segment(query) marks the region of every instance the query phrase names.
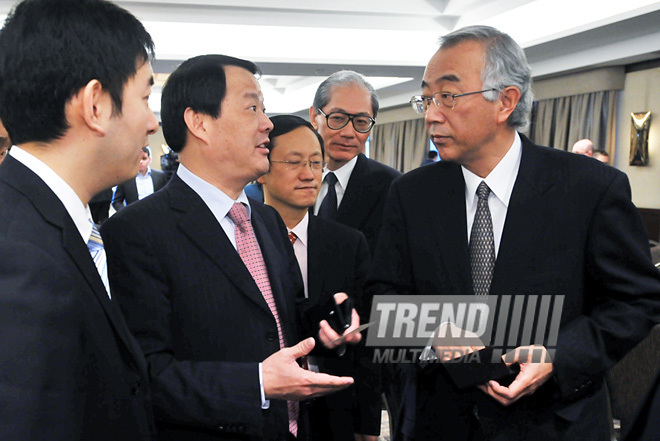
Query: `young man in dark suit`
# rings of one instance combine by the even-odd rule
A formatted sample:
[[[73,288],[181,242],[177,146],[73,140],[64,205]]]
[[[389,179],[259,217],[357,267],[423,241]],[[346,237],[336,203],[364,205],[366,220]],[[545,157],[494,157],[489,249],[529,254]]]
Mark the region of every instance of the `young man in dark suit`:
[[[639,214],[632,203],[627,177],[619,171],[585,157],[535,145],[516,131],[527,126],[532,103],[531,74],[523,51],[509,36],[490,27],[476,26],[460,29],[441,38],[441,47],[428,63],[422,82],[422,95],[411,98],[414,109],[425,115],[426,125],[442,161],[408,173],[392,185],[368,288],[375,294],[442,295],[527,296],[564,296],[554,355],[550,354],[547,339],[534,347],[535,359],[523,340],[505,361],[518,363],[521,369],[509,387],[494,380],[460,391],[442,369],[423,369],[409,364],[402,427],[395,439],[434,440],[602,440],[610,438],[607,397],[602,374],[649,333],[660,312],[660,275],[651,262],[647,236]]]
[[[151,151],[150,147],[143,147],[141,156],[138,167],[138,173],[136,177],[118,185],[113,196],[112,205],[116,211],[122,210],[125,206],[142,199],[150,195],[164,187],[167,182],[167,178],[164,172],[157,170],[152,170],[149,166],[152,160]]]
[[[313,211],[319,217],[331,219],[360,231],[365,235],[371,254],[373,254],[381,227],[385,202],[391,182],[402,174],[392,168],[366,157],[363,152],[378,113],[379,105],[377,94],[369,82],[360,73],[345,70],[334,73],[321,83],[316,91],[313,103],[309,110],[311,123],[317,129],[324,141],[326,166],[323,175],[323,183]],[[364,434],[364,441],[374,441],[380,432],[381,406],[380,366],[373,366],[367,352],[362,358],[364,381],[358,383],[358,395],[362,401],[359,433]],[[389,406],[396,414],[400,398],[397,375],[388,369],[385,373],[387,380],[386,394]],[[365,298],[366,308],[370,308],[370,301]]]
[[[143,148],[159,126],[147,102],[153,80],[150,62],[153,56],[153,40],[135,17],[110,2],[95,0],[58,1],[50,0],[27,0],[14,7],[0,33],[0,116],[16,146],[0,167],[0,360],[0,440],[153,440],[154,426],[145,360],[108,288],[104,250],[87,205],[94,194],[132,176]]]
[[[274,209],[247,199],[243,188],[268,170],[268,134],[273,126],[265,113],[262,93],[256,77],[257,66],[248,61],[220,55],[207,55],[186,60],[171,75],[163,90],[161,112],[164,134],[169,146],[179,154],[180,166],[166,187],[157,193],[122,210],[103,224],[102,232],[108,252],[109,274],[113,292],[146,356],[154,395],[154,405],[160,440],[263,439],[272,440],[305,439],[304,421],[298,401],[349,387],[353,379],[305,371],[295,362],[314,348],[314,339],[299,340],[304,331],[332,349],[338,336],[325,321],[308,330],[298,328],[296,298],[302,295],[302,282],[284,224]],[[347,342],[358,342],[361,335],[352,333]],[[355,313],[355,322],[348,332],[359,324]]]
[[[317,310],[322,315],[325,307],[338,293],[350,295],[358,305],[362,299],[362,290],[369,268],[369,252],[365,238],[360,232],[333,221],[319,218],[309,213],[309,208],[313,206],[320,189],[324,155],[322,139],[309,122],[291,114],[272,117],[273,129],[269,135],[270,143],[270,168],[268,173],[259,178],[264,190],[265,203],[275,208],[282,217],[287,228],[302,275],[305,288],[304,308],[307,315],[314,317]],[[353,422],[352,409],[357,403],[353,388],[324,397],[315,399],[309,406],[311,434],[313,440],[353,441],[358,422]],[[320,371],[340,375],[352,376],[354,359],[351,352],[338,359],[333,357],[315,357],[310,363],[317,365]]]

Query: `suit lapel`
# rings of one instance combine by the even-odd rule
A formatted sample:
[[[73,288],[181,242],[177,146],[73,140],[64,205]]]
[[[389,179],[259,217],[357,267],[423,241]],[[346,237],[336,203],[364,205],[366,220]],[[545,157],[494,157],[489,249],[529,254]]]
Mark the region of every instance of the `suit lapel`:
[[[126,189],[126,200],[132,202],[130,203],[138,201],[138,195],[137,186],[135,178],[133,178],[133,179],[127,182]]]
[[[254,280],[222,228],[208,207],[200,197],[175,174],[170,183],[163,191],[168,191],[171,197],[170,201],[173,212],[177,219],[177,223],[182,232],[193,244],[204,252],[226,275],[229,280],[245,295],[260,307],[270,314],[270,310]]]
[[[547,227],[553,220],[553,213],[560,207],[547,202],[548,193],[556,183],[561,181],[564,170],[560,167],[544,166],[540,148],[534,145],[525,137],[521,135],[522,143],[522,151],[521,162],[508,207],[491,286],[491,294],[511,294],[515,289],[516,281],[510,275],[518,274],[523,264],[533,258],[538,252],[535,246],[546,231],[552,230]]]
[[[116,304],[111,302],[86,245],[82,239],[78,230],[61,202],[48,186],[35,174],[17,161],[12,158],[7,158],[8,164],[6,164],[14,178],[10,184],[14,186],[14,182],[21,182],[20,191],[32,202],[46,222],[56,227],[61,231],[62,245],[88,284],[116,332],[134,357],[141,369],[146,372],[146,365],[140,351],[134,340],[130,335],[124,319]]]
[[[252,206],[252,216],[251,221],[268,271],[271,288],[276,304],[277,310],[282,326],[292,322],[289,312],[292,309],[294,293],[291,286],[284,286],[282,283],[281,275],[286,273],[286,269],[281,267],[287,263],[284,259],[284,253],[278,252],[278,246],[272,235],[277,234],[276,225],[268,225],[258,209]],[[291,335],[288,330],[285,335]],[[280,233],[284,236],[284,230]],[[281,243],[280,246],[285,245],[285,243]],[[296,343],[294,342],[288,341],[288,343]]]
[[[363,154],[359,154],[356,164],[352,172],[346,189],[338,210],[336,220],[341,223],[348,225],[354,228],[359,228],[363,215],[364,211],[370,209],[369,205],[364,203],[370,199],[364,196],[371,193],[371,189],[373,185],[368,172],[368,160]]]
[[[446,163],[441,165],[449,168],[445,173],[435,173],[434,176],[438,178],[434,185],[428,188],[435,188],[435,194],[440,195],[438,203],[425,204],[424,211],[428,210],[425,219],[437,219],[430,228],[437,229],[438,235],[430,231],[427,237],[440,239],[433,247],[439,251],[446,269],[446,273],[450,284],[451,294],[465,294],[472,293],[472,286],[467,239],[467,220],[465,204],[465,184],[460,165]]]
[[[308,247],[307,251],[308,257],[308,292],[310,302],[314,303],[318,302],[327,275],[325,270],[324,272],[323,263],[329,263],[323,256],[325,250],[331,248],[324,246],[324,238],[326,237],[320,229],[316,217],[310,214],[308,228]]]

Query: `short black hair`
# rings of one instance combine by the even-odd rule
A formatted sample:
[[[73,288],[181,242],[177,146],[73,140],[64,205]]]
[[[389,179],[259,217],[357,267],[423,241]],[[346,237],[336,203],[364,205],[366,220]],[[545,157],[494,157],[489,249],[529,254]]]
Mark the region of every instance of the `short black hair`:
[[[429,152],[427,154],[427,158],[430,159],[434,159],[438,156],[438,152],[435,150],[429,150]]]
[[[607,151],[600,149],[598,149],[593,151],[593,155],[599,154],[600,155],[605,156],[609,158],[609,155]]]
[[[221,104],[226,94],[226,83],[225,66],[236,66],[247,70],[253,74],[260,75],[260,69],[250,61],[223,55],[216,55],[212,54],[193,57],[183,62],[169,77],[163,89],[161,99],[161,118],[164,137],[170,148],[175,152],[181,152],[186,142],[188,129],[184,120],[184,113],[188,107],[196,112],[208,115],[214,118],[218,118],[221,110]]]
[[[315,134],[320,144],[322,156],[324,156],[324,143],[322,138],[320,135],[309,122],[300,117],[293,115],[278,115],[270,118],[274,128],[269,132],[269,140],[270,140],[268,157],[270,158],[270,154],[276,146],[275,139],[280,136],[290,132],[300,127],[307,127]]]
[[[62,137],[70,127],[65,114],[65,105],[82,88],[95,78],[112,97],[114,115],[121,114],[124,85],[144,63],[152,60],[154,55],[153,40],[142,24],[127,11],[106,0],[24,0],[16,6],[8,16],[0,33],[0,116],[15,144],[30,142],[50,142]]]
[[[146,147],[142,147],[142,149],[141,149],[143,153],[147,153],[148,157],[151,157],[151,151],[149,147],[145,146]]]

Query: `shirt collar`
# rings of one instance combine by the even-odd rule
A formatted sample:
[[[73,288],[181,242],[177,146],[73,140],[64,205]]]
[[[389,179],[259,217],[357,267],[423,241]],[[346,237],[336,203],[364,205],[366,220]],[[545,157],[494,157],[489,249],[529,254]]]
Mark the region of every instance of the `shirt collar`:
[[[308,242],[308,231],[309,215],[308,211],[303,218],[298,224],[288,231],[294,233],[299,241],[306,247]]]
[[[484,180],[493,193],[507,208],[509,203],[520,165],[522,149],[521,139],[516,131],[513,143],[505,155],[486,178],[482,178],[471,172],[464,167],[461,166],[466,186],[466,197],[476,196],[477,186]]]
[[[177,170],[177,176],[195,191],[199,195],[209,208],[219,222],[226,217],[235,202],[242,202],[247,206],[248,212],[248,217],[251,217],[251,208],[247,197],[243,189],[236,201],[216,187],[204,180],[200,178],[180,163]]]
[[[71,218],[85,243],[88,241],[92,231],[92,222],[91,213],[89,207],[84,205],[78,196],[68,183],[63,179],[51,168],[45,163],[33,155],[17,146],[13,146],[10,153],[13,158],[20,162],[36,174],[55,194],[62,203]]]
[[[146,179],[146,178],[151,176],[151,169],[152,168],[148,167],[147,171],[143,176],[138,170],[138,173],[136,177],[139,179]]]
[[[358,154],[355,157],[339,168],[333,172],[337,178],[339,183],[343,189],[347,189],[348,182],[357,162]],[[326,169],[323,174],[323,180],[330,171]]]

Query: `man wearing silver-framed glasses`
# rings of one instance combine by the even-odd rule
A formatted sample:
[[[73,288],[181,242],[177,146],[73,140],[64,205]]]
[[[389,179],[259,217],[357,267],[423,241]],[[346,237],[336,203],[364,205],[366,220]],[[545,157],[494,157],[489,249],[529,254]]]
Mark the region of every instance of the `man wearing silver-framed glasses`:
[[[521,367],[508,383],[492,380],[464,388],[453,382],[447,368],[426,369],[406,364],[407,378],[401,427],[394,440],[605,440],[611,435],[603,373],[648,334],[659,314],[660,275],[651,263],[647,235],[631,197],[627,176],[619,171],[578,155],[535,145],[518,131],[526,128],[532,103],[531,72],[522,49],[507,35],[491,27],[473,26],[452,32],[440,39],[440,48],[427,64],[422,83],[422,94],[411,99],[413,110],[424,114],[427,130],[443,161],[414,170],[394,182],[387,200],[383,225],[368,285],[369,294],[510,296],[515,302],[544,297],[563,300],[556,341],[550,342],[545,332],[533,339],[515,331],[525,316],[520,315],[508,322],[508,347],[488,342],[496,350],[512,353],[503,361]]]

